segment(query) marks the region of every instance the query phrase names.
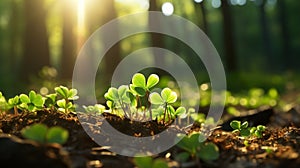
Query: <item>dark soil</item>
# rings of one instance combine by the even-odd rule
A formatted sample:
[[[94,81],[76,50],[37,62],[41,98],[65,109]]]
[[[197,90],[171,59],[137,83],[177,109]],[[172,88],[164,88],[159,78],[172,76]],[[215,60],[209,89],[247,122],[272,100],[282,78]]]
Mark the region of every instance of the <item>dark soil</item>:
[[[116,129],[130,136],[143,137],[155,135],[169,127],[155,121],[141,122],[132,121],[107,113],[99,116],[80,114],[80,123],[77,115],[73,114],[68,115],[52,111],[38,111],[36,115],[25,113],[17,115],[9,114],[1,114],[0,119],[0,167],[66,167],[81,168],[104,167],[135,167],[133,163],[133,158],[119,155],[109,151],[107,146],[100,146],[89,137],[83,127],[88,125],[89,131],[104,136],[105,132],[101,128],[103,120],[108,121]],[[153,157],[159,157],[164,158],[166,153],[171,153],[170,157],[165,159],[169,164],[170,167],[227,167],[231,168],[240,167],[300,167],[300,123],[299,119],[300,109],[298,105],[287,112],[284,112],[269,108],[265,110],[258,110],[253,114],[246,114],[242,117],[236,118],[240,120],[247,120],[251,125],[263,124],[268,127],[262,138],[250,139],[247,147],[243,144],[243,140],[230,131],[228,125],[231,120],[228,116],[223,117],[229,119],[212,132],[211,136],[207,140],[215,143],[220,148],[220,156],[217,160],[210,162],[201,161],[197,164],[195,160],[191,159],[185,163],[179,163],[173,158],[182,150],[175,146],[168,150]],[[25,127],[34,123],[43,123],[49,126],[61,126],[69,131],[69,139],[64,145],[52,144],[43,145],[28,140],[24,140],[19,131]],[[171,132],[182,133],[192,132],[200,130],[200,125],[194,124],[189,131],[176,127],[172,127]],[[273,152],[267,152],[264,147],[270,148]]]

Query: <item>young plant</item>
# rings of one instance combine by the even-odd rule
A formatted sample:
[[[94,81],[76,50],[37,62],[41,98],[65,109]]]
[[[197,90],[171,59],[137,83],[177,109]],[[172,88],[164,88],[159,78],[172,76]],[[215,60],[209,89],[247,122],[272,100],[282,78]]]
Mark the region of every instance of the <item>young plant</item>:
[[[265,132],[266,127],[262,125],[258,125],[257,127],[252,127],[250,130],[251,135],[254,135],[259,138],[262,138],[263,134],[264,130]]]
[[[242,121],[233,120],[232,122],[231,120],[230,126],[234,129],[233,132],[239,132],[242,137],[248,137],[251,133],[250,134],[250,129],[248,127],[248,122],[246,121],[242,123],[240,122]]]
[[[39,94],[38,94],[34,91],[30,91],[28,96],[25,94],[20,94],[19,98],[20,102],[21,103],[17,106],[22,110],[28,110],[30,112],[35,112],[35,111],[43,109],[44,105],[44,101],[43,97]]]
[[[184,107],[180,107],[175,110],[171,104],[177,100],[177,96],[175,92],[168,88],[164,88],[160,94],[156,93],[150,93],[151,89],[159,82],[159,78],[156,74],[152,74],[147,78],[147,82],[144,75],[140,73],[135,73],[132,78],[132,82],[129,86],[125,85],[122,85],[118,88],[112,87],[108,89],[104,96],[107,101],[106,103],[112,112],[118,114],[116,115],[124,116],[127,118],[134,119],[132,118],[138,119],[142,115],[142,121],[148,117],[152,120],[154,119],[158,119],[158,121],[163,121],[164,124],[166,121],[170,121],[176,117],[186,113],[186,109]]]
[[[60,87],[55,87],[55,91],[58,97],[62,98],[56,101],[57,106],[59,107],[58,110],[63,112],[67,114],[71,111],[74,111],[75,107],[73,103],[72,102],[73,100],[77,100],[79,97],[77,95],[77,90],[75,89],[68,89],[67,87],[63,86],[58,86]],[[56,98],[57,100],[57,97]]]
[[[100,104],[96,104],[93,106],[83,106],[83,107],[87,113],[102,114],[104,112],[105,108],[106,107]]]
[[[234,129],[233,132],[239,132],[242,137],[257,136],[255,137],[261,138],[263,134],[264,130],[265,132],[266,127],[262,125],[259,125],[255,127],[248,127],[248,122],[246,121],[241,124],[241,122],[236,120],[233,120],[230,124],[230,126]]]
[[[0,114],[3,112],[7,111],[9,108],[8,104],[5,98],[2,94],[2,92],[0,92]]]
[[[9,108],[13,108],[15,116],[16,115],[18,115],[18,106],[20,103],[19,97],[17,94],[15,97],[11,98],[8,100],[8,104]]]
[[[161,94],[155,92],[150,94],[149,99],[152,104],[160,106],[157,108],[153,110],[158,114],[161,114],[163,109],[163,122],[172,120],[173,119],[177,116],[179,116],[185,113],[186,113],[186,109],[184,107],[180,107],[175,110],[173,106],[172,106],[169,104],[175,103],[177,99],[177,93],[168,88],[164,88],[161,92]],[[168,118],[165,117],[167,116]]]
[[[147,108],[150,108],[151,105],[148,99],[151,89],[159,82],[159,77],[155,74],[151,74],[148,78],[146,83],[146,79],[144,75],[140,73],[136,73],[132,78],[132,83],[130,86],[130,88],[133,94],[134,95],[136,96],[138,103],[139,106],[142,106],[141,97],[145,97],[147,102]],[[150,115],[150,119],[152,119],[152,112],[151,110],[149,111]]]
[[[57,95],[56,93],[55,93],[51,94],[46,95],[45,100],[45,106],[53,111],[55,110]]]
[[[139,168],[167,168],[169,167],[166,161],[162,159],[153,159],[152,157],[148,156],[146,157],[135,157],[133,161],[135,165]]]
[[[200,133],[193,133],[187,136],[182,134],[180,134],[178,136],[179,138],[183,138],[181,140],[177,145],[179,147],[184,150],[186,151],[181,153],[180,153],[177,158],[177,160],[184,161],[182,162],[187,161],[188,158],[190,157],[197,160],[198,164],[199,162],[198,158],[199,159],[206,161],[216,160],[219,156],[219,150],[217,146],[214,143],[210,142],[199,142],[199,138],[201,138],[201,136],[204,136]]]
[[[63,144],[67,141],[69,134],[67,130],[58,126],[56,126],[48,128],[46,125],[38,123],[39,124],[35,124],[26,127],[21,130],[21,133],[24,138],[36,141],[43,144],[48,143],[54,143]]]
[[[60,87],[55,87],[55,89],[54,89],[58,96],[60,96],[63,100],[64,98],[66,102],[68,102],[72,100],[76,100],[80,97],[77,96],[77,90],[75,89],[68,89],[67,87],[63,86],[58,86]]]

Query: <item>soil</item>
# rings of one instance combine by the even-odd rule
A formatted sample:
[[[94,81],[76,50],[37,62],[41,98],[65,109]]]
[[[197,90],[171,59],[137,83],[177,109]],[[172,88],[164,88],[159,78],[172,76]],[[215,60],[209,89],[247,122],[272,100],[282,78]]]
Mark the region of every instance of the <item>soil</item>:
[[[37,114],[24,113],[18,115],[10,114],[2,114],[0,117],[0,167],[70,167],[74,168],[121,167],[130,168],[135,167],[132,157],[128,157],[116,154],[110,151],[108,146],[100,146],[86,133],[89,131],[104,137],[106,133],[100,129],[104,120],[108,121],[112,126],[121,132],[130,136],[141,137],[153,136],[170,127],[153,121],[143,122],[131,121],[125,118],[121,118],[115,115],[107,113],[98,116],[94,115],[80,114],[80,123],[77,115],[71,113],[67,115],[59,112],[46,110],[35,113]],[[272,108],[268,108],[263,110],[259,109],[255,111],[238,118],[232,118],[225,112],[223,118],[227,118],[225,122],[212,132],[207,141],[213,142],[219,147],[220,153],[219,159],[209,162],[200,161],[200,165],[196,160],[190,158],[188,162],[182,163],[176,162],[174,157],[183,150],[175,146],[160,154],[152,156],[156,158],[164,158],[168,163],[169,167],[226,167],[230,168],[241,167],[266,167],[270,168],[277,167],[300,167],[300,120],[299,116],[300,112],[300,106],[295,105],[289,111],[285,112]],[[61,126],[69,131],[69,139],[64,145],[52,144],[40,144],[23,138],[20,132],[23,128],[34,123],[43,123],[49,126]],[[234,133],[232,133],[228,124],[232,119],[247,120],[251,125],[263,124],[267,126],[262,138],[258,138],[250,139],[247,147],[243,144],[244,140],[240,138]],[[201,127],[194,123],[189,130],[174,126],[170,129],[170,133],[188,133],[200,131]],[[271,151],[270,153],[263,147],[268,147]],[[88,130],[84,130],[82,126],[87,126]],[[168,152],[169,157],[165,157]]]

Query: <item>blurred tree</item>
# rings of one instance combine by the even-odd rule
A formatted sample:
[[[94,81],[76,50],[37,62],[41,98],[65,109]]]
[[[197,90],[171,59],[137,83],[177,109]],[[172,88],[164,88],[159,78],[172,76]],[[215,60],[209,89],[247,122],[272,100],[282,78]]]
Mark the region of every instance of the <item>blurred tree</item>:
[[[197,22],[199,27],[201,27],[203,31],[207,34],[208,34],[208,28],[207,15],[205,7],[205,1],[204,3],[203,1],[199,3],[195,2],[193,3],[195,8],[195,10],[198,20]]]
[[[61,63],[60,70],[61,78],[64,80],[71,80],[72,78],[73,70],[75,62],[76,56],[76,39],[74,31],[74,27],[76,26],[76,18],[77,14],[75,8],[71,5],[69,0],[63,0],[62,16],[63,20],[62,49]]]
[[[105,86],[109,86],[111,81],[111,78],[115,69],[117,66],[121,61],[120,42],[118,42],[113,46],[112,46],[106,54],[104,58],[105,68],[104,70],[105,74],[104,80],[105,82]],[[104,12],[102,17],[100,21],[102,21],[102,24],[104,24],[116,18],[117,16],[116,10],[114,5],[114,1],[110,0],[105,0],[101,1],[101,8],[104,9]],[[106,42],[107,41],[111,38],[112,35],[110,34],[104,34],[103,36],[103,40],[104,46],[107,45]],[[114,32],[113,36],[118,37],[119,35],[119,30],[117,26],[115,27],[111,27],[111,32]]]
[[[233,22],[231,14],[230,7],[228,0],[221,0],[221,9],[223,20],[223,34],[225,57],[226,63],[226,67],[228,71],[232,72],[237,70],[237,58],[236,56],[234,43],[235,41],[233,36],[235,31],[233,25],[232,21]]]
[[[151,38],[152,45],[153,47],[164,48],[164,39],[162,34],[156,33],[152,33],[150,34]],[[165,60],[159,54],[158,56],[158,52],[154,51],[153,52],[153,53],[155,65],[159,66],[163,66],[165,64]],[[150,27],[157,26],[161,26],[161,23],[159,23],[159,20],[155,19],[157,18],[151,17],[149,15],[148,19],[149,25]],[[150,0],[149,2],[150,8],[149,6],[149,11],[160,11],[156,0]]]
[[[44,0],[24,0],[24,16],[25,24],[23,49],[24,51],[21,68],[21,77],[25,82],[29,82],[30,76],[36,74],[42,67],[50,64],[50,58],[48,41],[48,37],[45,23],[46,17],[46,11],[44,8]]]
[[[274,62],[272,56],[273,55],[272,52],[270,38],[269,31],[270,31],[268,26],[268,22],[265,9],[266,7],[266,1],[268,0],[262,0],[258,3],[259,7],[260,16],[259,18],[261,29],[262,36],[261,34],[263,45],[263,49],[265,57],[266,56],[268,64],[267,63],[267,67],[270,71],[271,67],[274,67]]]
[[[288,22],[286,10],[286,4],[284,0],[278,0],[277,3],[278,13],[278,17],[280,26],[281,34],[282,48],[281,59],[284,65],[283,66],[284,70],[291,69],[291,65],[292,59],[291,61],[290,37],[288,27]]]

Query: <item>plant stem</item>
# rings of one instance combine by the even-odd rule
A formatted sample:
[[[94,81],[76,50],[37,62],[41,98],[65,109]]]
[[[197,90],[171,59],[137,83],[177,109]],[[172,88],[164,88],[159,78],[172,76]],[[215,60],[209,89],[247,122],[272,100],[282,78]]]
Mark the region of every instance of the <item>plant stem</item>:
[[[18,115],[18,111],[17,106],[14,106],[14,114],[17,115]]]

